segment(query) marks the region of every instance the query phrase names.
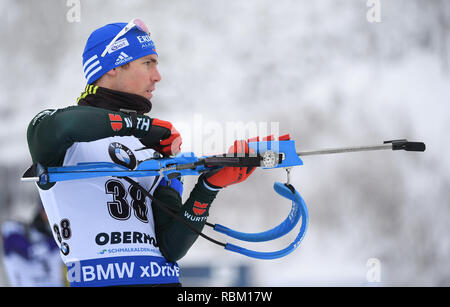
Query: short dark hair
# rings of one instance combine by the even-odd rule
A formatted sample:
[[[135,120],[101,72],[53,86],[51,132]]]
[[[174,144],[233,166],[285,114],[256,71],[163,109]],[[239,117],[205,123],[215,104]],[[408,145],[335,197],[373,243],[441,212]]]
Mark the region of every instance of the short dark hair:
[[[126,63],[118,67],[117,68],[121,67],[126,68],[130,67],[129,66],[129,62],[127,63]],[[101,77],[92,83],[91,85],[96,86],[97,86],[98,82],[103,76]],[[112,68],[115,69],[116,69],[116,68]]]

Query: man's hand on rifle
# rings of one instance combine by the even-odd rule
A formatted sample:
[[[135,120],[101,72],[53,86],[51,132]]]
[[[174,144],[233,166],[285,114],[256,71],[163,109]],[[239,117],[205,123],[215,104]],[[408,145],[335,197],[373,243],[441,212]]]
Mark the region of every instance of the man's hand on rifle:
[[[205,179],[205,183],[212,188],[216,188],[217,189],[222,188],[245,181],[252,173],[255,169],[255,167],[223,167],[223,168],[206,173],[204,177]],[[254,153],[253,149],[249,149],[247,141],[243,140],[236,140],[233,146],[231,146],[228,152],[230,154],[244,154]]]
[[[147,147],[155,150],[165,156],[175,155],[181,151],[182,138],[180,134],[173,126],[170,122],[157,119],[156,117],[151,120],[151,125],[148,134],[144,137],[140,139],[141,143]]]

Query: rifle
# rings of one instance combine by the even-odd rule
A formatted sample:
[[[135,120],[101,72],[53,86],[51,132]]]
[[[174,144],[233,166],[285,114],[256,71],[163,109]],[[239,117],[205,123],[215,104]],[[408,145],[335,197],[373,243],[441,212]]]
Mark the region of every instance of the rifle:
[[[136,186],[157,205],[175,218],[179,218],[167,205],[156,199],[146,190],[130,177],[162,176],[169,181],[173,179],[189,175],[197,175],[224,167],[260,167],[264,169],[271,169],[284,168],[287,172],[287,183],[275,182],[273,187],[276,193],[292,202],[291,210],[285,220],[277,226],[267,231],[256,233],[244,233],[219,224],[205,223],[216,231],[239,240],[249,242],[263,242],[280,238],[289,232],[302,220],[298,235],[286,248],[271,252],[261,252],[244,248],[233,244],[220,242],[198,231],[182,220],[187,226],[204,238],[223,247],[227,250],[260,259],[274,259],[286,256],[298,247],[306,234],[309,218],[307,206],[303,198],[290,182],[290,172],[293,167],[304,165],[300,157],[305,156],[392,149],[419,152],[425,151],[425,144],[421,142],[410,142],[404,139],[385,141],[382,145],[347,147],[300,152],[296,151],[295,142],[288,134],[280,136],[278,140],[274,140],[273,136],[267,137],[260,142],[259,138],[250,139],[248,145],[252,152],[248,154],[226,154],[198,157],[192,152],[185,152],[173,157],[167,157],[157,156],[153,158],[138,162],[135,168],[131,169],[126,164],[122,165],[110,162],[97,162],[79,163],[73,166],[51,167],[44,167],[39,164],[32,165],[20,179],[25,182],[36,182],[43,185],[56,182],[109,176],[122,178],[131,184]]]

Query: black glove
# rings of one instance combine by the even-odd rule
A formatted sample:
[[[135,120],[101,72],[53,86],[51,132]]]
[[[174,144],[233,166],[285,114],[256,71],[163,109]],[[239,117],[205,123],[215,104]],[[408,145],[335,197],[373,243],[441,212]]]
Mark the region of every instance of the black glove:
[[[153,149],[166,156],[174,155],[180,152],[181,150],[182,139],[180,134],[173,126],[170,122],[157,119],[157,118],[151,119],[150,127],[149,131],[146,136],[140,138],[141,143],[145,146]]]

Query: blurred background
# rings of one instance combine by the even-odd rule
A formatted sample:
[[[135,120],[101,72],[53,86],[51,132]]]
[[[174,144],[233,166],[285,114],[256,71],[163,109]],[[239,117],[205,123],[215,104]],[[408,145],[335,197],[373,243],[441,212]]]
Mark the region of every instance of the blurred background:
[[[304,166],[293,169],[291,182],[300,191],[309,208],[310,223],[306,237],[298,249],[286,257],[276,260],[256,260],[228,252],[200,238],[180,264],[185,285],[313,286],[450,286],[450,168],[448,131],[450,123],[450,2],[445,0],[315,0],[245,0],[174,0],[170,1],[142,0],[119,1],[1,0],[0,15],[4,23],[0,32],[2,68],[0,72],[0,187],[0,222],[8,220],[29,221],[38,205],[34,184],[20,182],[19,178],[31,162],[26,143],[26,129],[30,120],[41,110],[73,105],[85,86],[81,61],[85,42],[93,30],[110,22],[127,22],[136,16],[143,19],[149,27],[158,52],[162,79],[154,93],[152,116],[174,122],[184,136],[182,151],[198,151],[193,146],[195,139],[208,137],[207,130],[194,130],[195,121],[202,120],[200,127],[217,124],[224,129],[229,122],[258,123],[278,123],[280,134],[290,133],[299,151],[334,147],[379,144],[386,140],[402,138],[427,143],[426,153],[384,151],[304,157]],[[274,227],[287,216],[291,205],[271,190],[274,181],[284,181],[286,177],[284,170],[258,170],[245,183],[223,190],[212,206],[209,221],[249,232],[258,232]],[[247,243],[243,246],[263,251],[283,249],[296,236],[294,232],[286,237],[266,244]],[[0,270],[0,286],[9,285],[3,265]],[[185,178],[185,191],[189,192],[197,178]],[[206,229],[208,234],[232,243],[238,243]]]

